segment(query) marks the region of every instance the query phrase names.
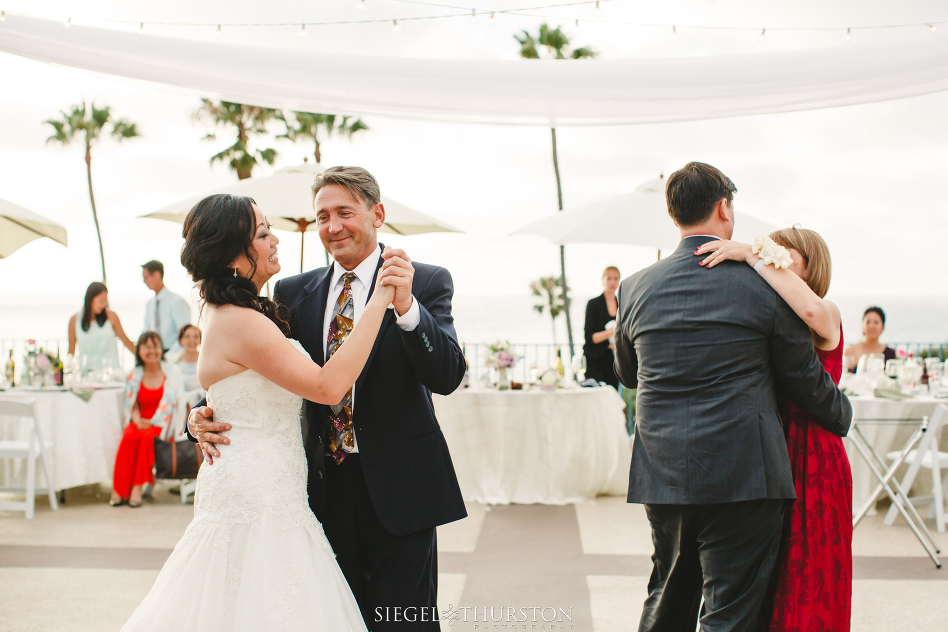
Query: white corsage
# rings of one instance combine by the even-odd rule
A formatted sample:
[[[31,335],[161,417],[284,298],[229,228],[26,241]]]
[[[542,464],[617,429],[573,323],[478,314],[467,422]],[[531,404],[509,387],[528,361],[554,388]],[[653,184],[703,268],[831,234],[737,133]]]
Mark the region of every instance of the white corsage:
[[[752,253],[760,257],[764,265],[773,265],[775,269],[788,268],[792,262],[789,252],[785,247],[780,245],[775,242],[768,236],[760,236],[755,239],[752,248]]]

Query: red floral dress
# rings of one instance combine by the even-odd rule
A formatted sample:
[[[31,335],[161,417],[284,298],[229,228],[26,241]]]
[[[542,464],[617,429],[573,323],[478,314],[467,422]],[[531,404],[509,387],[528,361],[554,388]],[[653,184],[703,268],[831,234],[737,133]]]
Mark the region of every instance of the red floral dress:
[[[817,424],[793,402],[783,399],[780,403],[780,410],[786,434],[797,499],[787,511],[784,530],[784,549],[776,570],[776,589],[769,627],[770,632],[848,632],[850,628],[852,583],[852,478],[850,464],[842,440]],[[818,358],[837,385],[842,374],[843,344],[842,333],[836,350],[825,352],[817,349]]]

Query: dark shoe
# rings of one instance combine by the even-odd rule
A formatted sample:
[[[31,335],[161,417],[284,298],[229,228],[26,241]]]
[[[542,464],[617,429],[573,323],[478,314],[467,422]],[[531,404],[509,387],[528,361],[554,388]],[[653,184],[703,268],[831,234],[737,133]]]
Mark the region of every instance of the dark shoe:
[[[124,506],[122,505],[128,504],[128,503],[127,499],[123,498],[118,499],[120,500],[114,500],[110,499],[109,502],[110,506],[115,507]]]
[[[175,495],[179,495],[180,497],[180,491],[181,489],[180,485],[176,485],[178,486],[174,486],[169,489],[169,493]]]

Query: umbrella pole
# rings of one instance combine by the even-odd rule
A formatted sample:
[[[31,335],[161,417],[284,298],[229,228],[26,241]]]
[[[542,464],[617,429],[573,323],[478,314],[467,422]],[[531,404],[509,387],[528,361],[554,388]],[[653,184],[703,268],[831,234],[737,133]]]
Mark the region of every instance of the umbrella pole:
[[[304,250],[305,238],[305,230],[301,232],[301,246],[300,269],[300,273],[302,274],[304,270],[304,256],[305,248]]]

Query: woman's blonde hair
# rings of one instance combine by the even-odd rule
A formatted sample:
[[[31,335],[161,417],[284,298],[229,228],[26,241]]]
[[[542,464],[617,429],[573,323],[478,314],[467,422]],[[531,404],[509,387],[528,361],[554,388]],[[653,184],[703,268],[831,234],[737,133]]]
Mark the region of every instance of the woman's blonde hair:
[[[821,298],[825,297],[830,285],[831,277],[831,258],[829,248],[821,236],[815,231],[794,226],[794,227],[779,230],[770,234],[770,238],[778,244],[796,250],[804,258],[807,271],[806,281],[809,287]]]

